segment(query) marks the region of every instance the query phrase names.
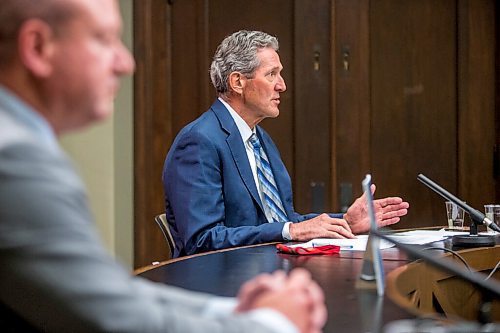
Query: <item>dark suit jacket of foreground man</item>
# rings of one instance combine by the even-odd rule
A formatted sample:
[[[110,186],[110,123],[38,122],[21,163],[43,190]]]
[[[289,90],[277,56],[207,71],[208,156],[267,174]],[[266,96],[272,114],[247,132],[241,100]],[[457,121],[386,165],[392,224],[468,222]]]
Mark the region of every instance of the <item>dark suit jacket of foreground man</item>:
[[[27,332],[31,331],[68,332],[270,332],[258,322],[252,319],[252,314],[231,315],[232,309],[215,316],[207,311],[211,302],[226,299],[157,284],[132,276],[118,264],[104,251],[93,225],[83,184],[74,171],[72,164],[61,150],[48,125],[25,104],[0,87],[0,332]]]
[[[283,241],[282,233],[283,223],[268,223],[262,205],[253,176],[243,141],[235,122],[226,107],[217,99],[208,111],[181,130],[172,145],[165,162],[163,174],[163,181],[166,200],[166,214],[176,243],[174,257],[195,253],[232,247],[277,241]],[[256,126],[256,132],[268,157],[282,202],[290,222],[300,222],[314,217],[319,214],[302,215],[294,211],[291,180],[276,146],[270,137],[260,126]],[[333,217],[342,218],[342,214],[329,214]]]

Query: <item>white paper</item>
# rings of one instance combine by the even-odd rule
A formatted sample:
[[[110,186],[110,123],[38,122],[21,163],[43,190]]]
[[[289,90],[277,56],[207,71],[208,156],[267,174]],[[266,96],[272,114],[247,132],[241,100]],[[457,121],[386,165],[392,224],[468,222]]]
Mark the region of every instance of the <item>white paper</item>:
[[[440,230],[415,230],[397,233],[392,234],[387,236],[401,243],[408,244],[421,245],[444,240],[449,237],[456,235],[465,235],[469,233],[461,231],[448,231],[444,229]]]
[[[390,234],[386,235],[389,237],[401,243],[407,244],[420,245],[431,243],[443,240],[454,235],[467,235],[469,232],[457,231],[448,231],[444,229],[439,230],[415,230]],[[368,235],[359,235],[354,239],[339,239],[317,238],[305,243],[291,245],[291,247],[316,247],[326,245],[335,245],[340,246],[342,251],[365,251],[368,238]],[[385,249],[395,246],[388,241],[380,240],[380,249]]]
[[[308,242],[299,244],[291,245],[291,247],[315,247],[327,245],[335,245],[340,246],[342,251],[365,251],[368,238],[368,235],[358,235],[357,238],[351,239],[336,239],[320,238],[314,239]],[[380,242],[380,249],[384,249],[389,248],[394,246],[392,243],[382,240]]]

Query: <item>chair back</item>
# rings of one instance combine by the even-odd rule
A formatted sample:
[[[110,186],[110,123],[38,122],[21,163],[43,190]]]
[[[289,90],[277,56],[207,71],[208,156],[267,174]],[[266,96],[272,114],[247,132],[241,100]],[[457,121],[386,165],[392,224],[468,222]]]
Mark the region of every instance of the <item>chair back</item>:
[[[155,221],[158,226],[162,232],[171,252],[172,256],[174,252],[175,243],[172,235],[170,231],[169,225],[165,214],[160,214],[155,217]]]

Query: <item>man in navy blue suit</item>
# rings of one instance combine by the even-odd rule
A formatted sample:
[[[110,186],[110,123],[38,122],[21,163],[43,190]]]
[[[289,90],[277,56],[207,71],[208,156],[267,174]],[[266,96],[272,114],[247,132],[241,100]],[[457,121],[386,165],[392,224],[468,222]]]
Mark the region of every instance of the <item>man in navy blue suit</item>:
[[[312,214],[302,215],[294,211],[291,182],[289,175],[271,138],[258,124],[265,118],[279,116],[280,93],[286,91],[286,85],[281,73],[283,68],[278,55],[278,40],[265,32],[241,30],[226,37],[218,47],[211,65],[210,76],[218,97],[208,111],[182,129],[174,141],[166,158],[163,173],[167,217],[175,242],[174,257],[230,247],[277,241],[305,241],[315,238],[353,238],[355,234],[369,231],[369,221],[363,197],[357,199],[345,214]],[[397,197],[375,200],[376,213],[380,227],[396,223],[407,213],[408,203]],[[263,157],[255,153],[251,140],[257,136]],[[272,218],[272,210],[278,211],[281,218]],[[262,165],[267,166],[267,176],[263,176]]]

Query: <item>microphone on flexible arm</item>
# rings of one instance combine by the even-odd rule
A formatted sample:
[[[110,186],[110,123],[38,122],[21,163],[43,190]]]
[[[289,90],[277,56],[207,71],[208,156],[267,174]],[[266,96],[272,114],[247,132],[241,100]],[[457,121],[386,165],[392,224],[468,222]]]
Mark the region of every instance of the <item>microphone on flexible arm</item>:
[[[472,223],[470,229],[470,235],[466,236],[453,236],[453,245],[470,247],[477,246],[495,246],[495,237],[481,235],[480,237],[477,233],[477,225],[482,224],[495,231],[500,232],[500,228],[492,221],[479,211],[471,207],[461,200],[422,174],[418,174],[417,179],[422,182],[422,183],[447,200],[451,201],[460,207],[471,216]]]
[[[478,309],[478,315],[477,319],[481,324],[491,323],[494,306],[492,305],[493,301],[500,297],[500,283],[493,279],[485,278],[482,273],[473,271],[465,270],[452,261],[445,260],[434,255],[422,250],[422,248],[414,245],[405,244],[390,236],[392,235],[391,230],[375,229],[371,229],[370,234],[375,236],[383,240],[393,243],[394,245],[408,254],[410,258],[419,259],[439,269],[449,273],[470,283],[480,292],[480,303]],[[473,330],[467,330],[467,332],[488,332],[483,330],[475,329]],[[461,332],[461,330],[450,330],[450,332]],[[418,332],[422,332],[420,329]],[[401,332],[402,330],[397,331]]]

